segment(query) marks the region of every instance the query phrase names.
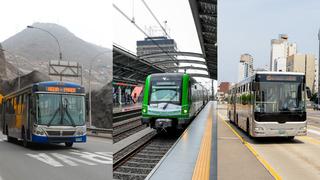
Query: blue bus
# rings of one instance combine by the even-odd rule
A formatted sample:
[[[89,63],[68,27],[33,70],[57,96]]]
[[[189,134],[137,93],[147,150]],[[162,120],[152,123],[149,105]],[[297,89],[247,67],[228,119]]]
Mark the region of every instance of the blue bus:
[[[25,147],[27,147],[32,143],[65,143],[66,147],[71,147],[75,143],[86,142],[86,133],[85,116],[86,112],[84,87],[74,83],[55,81],[43,82],[35,83],[5,96],[2,100],[1,119],[1,123],[3,134],[8,136],[8,142],[15,140],[22,140]]]

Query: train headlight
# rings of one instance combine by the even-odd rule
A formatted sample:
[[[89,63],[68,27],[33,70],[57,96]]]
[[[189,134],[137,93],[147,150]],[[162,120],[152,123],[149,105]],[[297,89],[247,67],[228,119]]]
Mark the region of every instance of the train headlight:
[[[142,110],[143,113],[146,113],[147,111],[148,110],[144,107]]]
[[[41,128],[39,127],[35,127],[33,131],[33,135],[34,134],[38,136],[46,136],[46,135],[45,131]]]
[[[80,127],[82,128],[78,128],[75,133],[76,136],[81,136],[86,135],[86,127]]]
[[[184,114],[187,114],[188,112],[187,108],[186,110],[185,108],[183,111]]]

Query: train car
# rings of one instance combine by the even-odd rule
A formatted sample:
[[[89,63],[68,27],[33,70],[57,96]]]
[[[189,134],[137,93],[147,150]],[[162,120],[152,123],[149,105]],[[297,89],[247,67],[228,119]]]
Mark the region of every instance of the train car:
[[[155,129],[160,130],[169,128],[178,129],[182,129],[186,127],[190,122],[195,115],[203,108],[208,101],[208,93],[205,87],[204,87],[188,74],[178,73],[160,73],[150,75],[146,78],[143,101],[142,106],[142,123],[146,124]]]
[[[17,140],[22,140],[24,145],[27,146],[31,143],[64,143],[68,147],[72,146],[74,142],[86,142],[85,108],[85,94],[84,87],[74,83],[50,81],[51,82],[45,82],[35,83],[5,96],[2,101],[1,122],[2,130],[4,135],[7,135],[8,141]]]

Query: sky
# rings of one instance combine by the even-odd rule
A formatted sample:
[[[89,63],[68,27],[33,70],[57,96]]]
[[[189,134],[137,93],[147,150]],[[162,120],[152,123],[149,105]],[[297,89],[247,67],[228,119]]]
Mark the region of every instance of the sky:
[[[157,18],[162,24],[164,27],[164,21],[167,21],[167,29],[169,36],[176,41],[179,51],[202,53],[196,29],[189,2],[188,0],[145,0],[149,7],[153,12]],[[136,41],[145,39],[145,35],[140,31],[120,13],[114,8],[113,11],[114,43],[136,54]],[[149,36],[163,34],[163,31],[156,32],[153,35],[148,29],[151,27],[155,27],[154,29],[160,29],[160,27],[144,5],[141,0],[114,0],[113,3],[131,19],[134,17],[135,23],[145,31]],[[209,88],[211,88],[211,80],[204,78],[197,78],[197,80],[201,82]]]
[[[195,52],[201,53],[201,50],[197,34],[196,29],[188,0],[144,0],[162,24],[165,24],[162,22],[167,21],[167,26],[169,30],[169,36],[175,40],[180,51],[184,51]],[[130,22],[117,11],[113,8],[114,42],[117,44],[135,53],[136,51],[136,41],[145,39],[145,35],[142,33]],[[140,27],[146,32],[149,33],[147,29],[151,26],[159,26],[147,9],[143,4],[141,0],[114,0],[114,4],[126,14],[131,18],[134,17],[136,24]]]
[[[43,0],[30,0],[26,1],[20,0],[0,0],[1,8],[1,15],[0,42],[2,42],[10,37],[23,30],[28,25],[38,22],[55,23],[63,26],[80,38],[88,42],[93,43],[108,48],[112,48],[112,32],[113,34],[112,25],[112,0]]]
[[[316,55],[317,59],[319,51],[318,33],[320,26],[320,0],[230,0],[218,0],[218,80],[235,82],[239,79],[235,74],[238,70],[238,64],[241,54],[248,53],[252,55],[254,59],[254,68],[263,68],[270,63],[271,45],[271,39],[277,39],[279,34],[287,34],[289,37],[288,41],[297,43],[297,49],[298,53],[310,53]]]

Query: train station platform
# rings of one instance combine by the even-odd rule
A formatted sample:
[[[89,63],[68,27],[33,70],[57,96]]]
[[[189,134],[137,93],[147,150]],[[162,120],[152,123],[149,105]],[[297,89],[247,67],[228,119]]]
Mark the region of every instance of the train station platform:
[[[141,109],[142,105],[141,103],[137,103],[133,104],[128,104],[124,105],[126,104],[120,105],[114,105],[113,109],[113,113],[116,113],[130,111],[140,109]]]
[[[216,154],[217,145],[216,138],[216,117],[215,106],[216,106],[214,102],[209,102],[193,121],[184,132],[174,145],[160,161],[157,165],[152,171],[146,179],[154,180],[173,179],[179,180],[192,179],[215,179],[216,175],[216,161],[217,163]]]
[[[224,114],[225,109],[220,109],[216,102],[209,102],[203,110],[198,115],[189,126],[173,146],[161,160],[148,176],[146,179],[152,180],[173,179],[180,180],[191,179],[212,180],[221,179],[225,180],[234,179],[240,180],[255,179],[260,179],[265,180],[274,179],[267,169],[261,164],[257,158],[242,142],[233,132],[232,130],[221,117],[221,110]]]

